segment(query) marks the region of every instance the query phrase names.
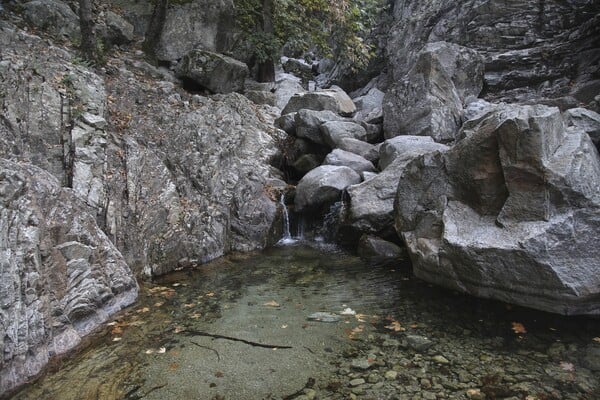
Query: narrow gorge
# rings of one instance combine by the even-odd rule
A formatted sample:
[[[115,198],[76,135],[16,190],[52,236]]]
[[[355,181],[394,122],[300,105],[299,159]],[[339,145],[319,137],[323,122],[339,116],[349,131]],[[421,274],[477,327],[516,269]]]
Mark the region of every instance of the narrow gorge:
[[[600,4],[599,0],[428,0],[341,0],[333,2],[261,0],[3,0],[0,4],[0,345],[0,399],[304,399],[595,399],[600,397]],[[94,46],[91,57],[85,52],[85,6],[91,4]]]

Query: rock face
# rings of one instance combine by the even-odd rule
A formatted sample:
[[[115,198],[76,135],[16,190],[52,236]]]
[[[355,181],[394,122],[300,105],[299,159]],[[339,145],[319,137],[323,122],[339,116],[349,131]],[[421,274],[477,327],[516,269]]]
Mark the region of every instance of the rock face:
[[[576,128],[577,129],[581,129],[588,134],[598,150],[600,151],[600,114],[584,108],[573,108],[566,111],[565,115],[567,119],[567,124]]]
[[[205,262],[230,252],[263,249],[271,240],[270,233],[277,214],[276,200],[268,197],[267,185],[276,186],[281,173],[269,164],[282,157],[275,142],[285,140],[285,133],[271,127],[278,110],[256,105],[239,94],[217,95],[207,98],[176,89],[172,82],[160,81],[164,75],[137,56],[125,52],[107,61],[107,75],[73,63],[71,54],[47,40],[25,32],[0,19],[0,101],[3,110],[0,120],[0,225],[0,291],[3,311],[0,315],[0,341],[3,351],[0,378],[0,392],[4,392],[38,372],[53,355],[63,353],[77,344],[82,337],[115,312],[135,299],[137,288],[134,277],[157,275],[179,268]]]
[[[401,176],[395,206],[395,226],[406,242],[413,261],[415,274],[425,280],[482,297],[487,297],[563,314],[600,314],[600,256],[596,250],[600,244],[600,156],[584,130],[573,128],[568,129],[558,109],[541,106],[503,106],[466,125],[461,132],[459,143],[445,153],[432,153],[421,156],[409,163]]]
[[[418,56],[416,62],[406,75],[389,90],[384,105],[384,130],[386,138],[405,135],[431,136],[438,142],[452,142],[463,121],[463,103],[468,96],[478,96],[483,86],[483,59],[476,51],[460,46],[444,42],[428,43]]]
[[[523,0],[506,1],[502,0],[435,0],[424,2],[405,0],[395,0],[393,9],[394,19],[387,48],[389,62],[388,66],[392,73],[392,82],[401,82],[415,63],[417,55],[427,43],[443,40],[477,50],[485,57],[485,89],[483,95],[488,100],[499,100],[508,102],[562,97],[570,94],[583,103],[588,103],[598,94],[599,80],[597,65],[600,54],[597,44],[600,28],[597,1],[568,1],[550,0],[535,2]]]
[[[0,317],[0,342],[3,352],[0,364],[0,393],[11,389],[39,373],[52,356],[63,354],[78,345],[84,335],[88,334],[111,315],[135,301],[138,289],[134,276],[120,253],[96,223],[94,210],[78,198],[72,190],[62,188],[56,178],[40,168],[31,165],[0,159],[0,262],[2,266],[0,284],[0,298],[3,302]]]
[[[172,5],[169,9],[161,37],[156,49],[156,55],[159,60],[166,61],[176,61],[191,51],[198,48],[219,53],[228,50],[233,40],[234,5],[232,0],[194,0]]]
[[[306,208],[314,208],[340,199],[341,192],[349,186],[357,183],[361,180],[360,175],[351,169],[344,166],[323,165],[314,169],[304,176],[297,186],[296,190],[295,205],[297,210],[301,211]]]
[[[240,92],[244,90],[245,79],[248,77],[249,73],[248,67],[243,63],[230,57],[204,50],[196,49],[186,54],[177,67],[177,76],[182,79],[192,81],[196,84],[209,90],[214,93],[223,93]]]

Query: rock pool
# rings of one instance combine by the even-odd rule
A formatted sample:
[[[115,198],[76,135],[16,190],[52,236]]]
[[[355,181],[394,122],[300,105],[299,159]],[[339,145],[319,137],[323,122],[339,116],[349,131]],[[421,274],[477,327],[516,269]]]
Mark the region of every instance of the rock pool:
[[[140,300],[97,333],[82,350],[53,365],[45,375],[16,394],[15,399],[383,399],[600,399],[600,321],[587,318],[567,318],[474,298],[433,287],[410,276],[409,265],[371,265],[332,247],[306,243],[298,243],[248,255],[229,256],[189,271],[176,272],[142,286]]]

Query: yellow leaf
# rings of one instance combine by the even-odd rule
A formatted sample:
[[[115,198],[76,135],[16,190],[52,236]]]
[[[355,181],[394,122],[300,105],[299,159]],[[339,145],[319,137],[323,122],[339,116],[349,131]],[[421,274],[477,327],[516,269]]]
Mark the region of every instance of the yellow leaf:
[[[214,297],[215,295],[215,293],[213,292],[211,292],[204,295],[207,297]]]
[[[270,300],[272,301],[269,301],[263,304],[264,306],[273,307],[278,307],[281,305],[274,300]]]

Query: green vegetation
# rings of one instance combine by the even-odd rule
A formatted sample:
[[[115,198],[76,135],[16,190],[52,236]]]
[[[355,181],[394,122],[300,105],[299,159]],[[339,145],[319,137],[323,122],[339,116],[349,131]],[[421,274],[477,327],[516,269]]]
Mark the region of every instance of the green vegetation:
[[[237,49],[253,57],[259,63],[277,59],[284,43],[291,51],[298,53],[314,50],[321,56],[328,57],[351,68],[356,71],[366,67],[369,61],[374,55],[374,46],[369,40],[385,7],[385,0],[337,0],[331,1],[319,0],[234,0],[237,14],[236,19],[239,29],[242,33]]]

